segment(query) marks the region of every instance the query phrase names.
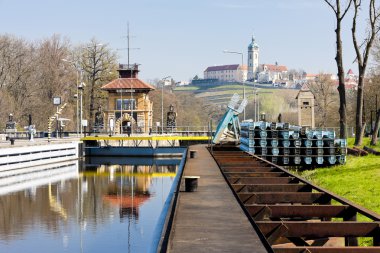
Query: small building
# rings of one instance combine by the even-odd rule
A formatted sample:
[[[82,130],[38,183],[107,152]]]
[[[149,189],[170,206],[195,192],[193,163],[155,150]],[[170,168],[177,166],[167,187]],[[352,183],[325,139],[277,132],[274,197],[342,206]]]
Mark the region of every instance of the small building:
[[[259,65],[258,82],[261,83],[268,83],[272,82],[274,83],[279,81],[288,80],[288,71],[287,67],[283,65],[279,65],[276,63],[275,65],[269,64],[265,64]]]
[[[305,80],[308,81],[315,81],[318,76],[318,74],[311,73],[307,73],[305,76]]]
[[[151,85],[139,79],[138,78],[138,65],[136,64],[131,65],[123,64],[119,64],[118,72],[120,77],[101,87],[101,89],[108,92],[108,100],[107,107],[104,112],[105,114],[105,128],[108,131],[112,131],[112,126],[114,126],[113,132],[116,134],[133,132],[131,133],[148,133],[152,127],[153,111],[153,102],[150,101],[148,93],[156,88]]]
[[[353,90],[357,90],[358,86],[358,76],[354,74],[355,73],[351,70],[353,69],[349,69],[349,70],[346,75],[345,80],[345,85],[346,89]]]
[[[314,95],[306,84],[304,84],[297,95],[296,98],[298,102],[298,125],[304,127],[314,128],[315,126],[315,118],[314,114],[315,102],[315,97]]]
[[[231,82],[235,81],[240,82],[247,80],[247,69],[248,69],[246,65],[232,64],[233,65],[228,65],[212,66],[207,68],[204,72],[204,79],[216,79],[220,81],[224,81]]]

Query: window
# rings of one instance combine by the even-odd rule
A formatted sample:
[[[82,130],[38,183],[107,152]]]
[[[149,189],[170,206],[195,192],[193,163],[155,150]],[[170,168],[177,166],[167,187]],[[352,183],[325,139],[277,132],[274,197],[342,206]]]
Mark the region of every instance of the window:
[[[136,103],[135,99],[123,99],[123,106],[121,109],[121,99],[116,99],[116,110],[135,110],[136,108]]]
[[[303,105],[309,105],[309,102],[303,102]]]

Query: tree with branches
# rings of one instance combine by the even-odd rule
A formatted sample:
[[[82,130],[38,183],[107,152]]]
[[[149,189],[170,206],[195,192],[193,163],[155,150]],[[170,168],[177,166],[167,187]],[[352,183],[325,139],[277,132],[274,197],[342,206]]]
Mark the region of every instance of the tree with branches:
[[[357,103],[356,114],[356,119],[355,123],[356,127],[355,136],[355,146],[361,146],[365,129],[365,121],[363,120],[364,94],[365,76],[369,58],[372,46],[380,28],[379,25],[379,20],[380,14],[379,9],[376,5],[376,0],[369,0],[368,17],[368,26],[366,34],[364,39],[361,44],[358,42],[357,33],[357,25],[359,12],[362,6],[362,0],[353,0],[354,8],[354,14],[352,22],[352,37],[353,43],[355,50],[356,56],[356,60],[358,67],[359,76],[358,81],[358,87],[356,105]]]
[[[371,128],[374,120],[375,124],[372,130],[371,145],[377,145],[378,139],[378,135],[380,127],[380,108],[378,108],[378,98],[380,98],[380,42],[380,38],[376,38],[374,42],[374,46],[371,52],[373,59],[374,66],[371,70],[369,82],[367,82],[364,90],[365,94],[364,99],[365,97],[365,102],[367,106],[366,107],[367,112],[371,114]],[[375,113],[374,118],[372,118],[372,113]]]
[[[329,119],[329,115],[332,114],[331,112],[334,107],[335,102],[337,93],[335,87],[334,82],[331,78],[331,75],[319,73],[315,80],[308,82],[307,84],[312,93],[314,94],[317,108],[316,109],[319,113],[317,114],[321,116],[320,127],[326,127]]]
[[[335,15],[336,21],[336,27],[335,31],[336,35],[336,56],[335,58],[338,70],[338,78],[339,82],[338,89],[340,101],[339,112],[340,138],[347,138],[347,120],[346,115],[347,107],[346,103],[345,76],[344,68],[343,63],[343,48],[341,36],[341,28],[342,22],[352,4],[353,0],[349,0],[344,7],[340,0],[324,0],[333,11]]]
[[[113,72],[116,68],[116,54],[110,50],[107,46],[99,43],[96,39],[92,39],[83,49],[82,54],[82,61],[83,69],[87,78],[88,82],[88,87],[86,87],[86,99],[88,102],[88,111],[89,122],[88,126],[90,131],[91,131],[94,122],[94,118],[95,112],[100,104],[99,98],[103,97],[100,89],[102,84],[106,81],[108,81]]]

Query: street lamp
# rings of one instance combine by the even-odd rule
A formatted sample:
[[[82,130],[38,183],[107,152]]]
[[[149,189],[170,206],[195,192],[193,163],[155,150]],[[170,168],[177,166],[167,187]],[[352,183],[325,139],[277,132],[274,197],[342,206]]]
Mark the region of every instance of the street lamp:
[[[243,91],[243,99],[247,98],[246,97],[245,92],[245,84],[243,68],[243,64],[244,62],[243,57],[243,53],[241,52],[231,51],[227,50],[223,50],[223,53],[226,53],[237,54],[241,55],[241,71],[242,75]],[[246,119],[245,114],[245,107],[243,110],[243,117],[244,121]]]
[[[79,107],[79,87],[79,72],[81,71],[80,67],[79,62],[76,62],[65,59],[62,59],[62,61],[70,63],[75,67],[76,71],[76,85],[77,91],[75,95],[76,101],[76,129],[77,137],[79,134],[79,111],[78,113]]]
[[[163,92],[166,78],[167,79],[172,77],[170,76],[168,76],[161,79],[162,84],[161,101],[161,134],[163,134],[163,117],[164,119],[163,112]]]
[[[80,74],[80,80],[81,80],[79,84],[78,89],[80,92],[80,136],[82,136],[83,130],[82,131],[83,127],[82,125],[83,119],[83,90],[86,85],[85,84],[82,80],[83,71],[81,71]]]

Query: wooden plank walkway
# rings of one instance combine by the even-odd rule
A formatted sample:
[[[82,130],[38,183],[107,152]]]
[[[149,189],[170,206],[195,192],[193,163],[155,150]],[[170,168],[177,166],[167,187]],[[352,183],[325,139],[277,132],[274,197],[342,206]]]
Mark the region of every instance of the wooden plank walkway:
[[[222,175],[216,163],[204,145],[191,146],[191,150],[196,150],[196,158],[188,158],[184,171],[184,175],[191,176],[200,176],[197,192],[186,192],[180,191],[178,199],[178,203],[169,240],[168,251],[172,253],[201,252],[267,252],[260,239],[244,213]]]

